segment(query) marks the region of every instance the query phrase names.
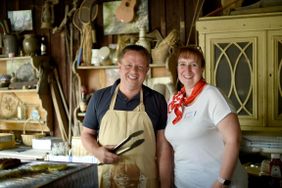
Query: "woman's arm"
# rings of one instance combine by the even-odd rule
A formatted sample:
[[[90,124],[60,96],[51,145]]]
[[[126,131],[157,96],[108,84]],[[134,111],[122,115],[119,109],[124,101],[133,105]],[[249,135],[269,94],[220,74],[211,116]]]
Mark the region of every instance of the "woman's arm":
[[[239,154],[240,146],[241,133],[239,121],[237,115],[234,113],[229,113],[224,119],[219,122],[218,127],[220,132],[223,136],[224,142],[224,154],[223,159],[220,170],[219,177],[223,178],[224,179],[231,180],[233,173],[235,169]],[[214,188],[217,187],[222,187],[222,184],[217,181],[214,185]]]

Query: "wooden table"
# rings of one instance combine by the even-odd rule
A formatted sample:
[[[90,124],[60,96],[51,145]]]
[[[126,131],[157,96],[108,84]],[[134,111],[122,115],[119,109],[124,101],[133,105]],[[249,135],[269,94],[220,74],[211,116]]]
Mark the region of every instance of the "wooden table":
[[[15,188],[21,187],[22,188],[49,187],[47,188],[58,187],[62,187],[75,188],[77,187],[82,188],[91,187],[95,188],[98,187],[97,164],[75,163],[63,163],[69,165],[65,170],[57,171],[50,171],[52,172],[47,171],[36,173],[28,174],[30,173],[24,174],[20,177],[12,178],[7,177],[3,178],[5,174],[13,172],[22,169],[30,169],[31,165],[46,164],[63,164],[56,162],[36,161],[32,161],[23,164],[17,168],[8,170],[0,170],[0,187]]]

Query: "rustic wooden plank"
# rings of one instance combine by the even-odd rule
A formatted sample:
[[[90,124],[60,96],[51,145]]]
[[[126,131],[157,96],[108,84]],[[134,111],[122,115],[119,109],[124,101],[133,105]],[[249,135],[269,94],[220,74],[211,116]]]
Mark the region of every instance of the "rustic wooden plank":
[[[64,111],[62,103],[60,99],[60,98],[57,86],[56,86],[54,82],[55,81],[51,82],[51,92],[53,103],[55,109],[57,120],[58,120],[59,128],[61,135],[60,135],[65,142],[68,141],[68,138],[66,130],[68,130],[67,126],[68,124],[67,120],[67,116],[65,112]]]
[[[1,9],[3,10],[0,10],[0,19],[2,20],[7,17],[7,1],[5,0],[6,1],[2,0],[1,3]],[[1,30],[2,32],[2,29]]]
[[[149,0],[148,3],[149,20],[149,27],[151,30],[158,29],[160,31],[161,16],[160,15],[161,7],[162,9],[163,5],[161,5],[161,0],[155,0],[151,1]]]
[[[1,120],[0,126],[0,130],[5,130],[9,131],[13,130],[18,131],[23,131],[23,127],[25,120],[21,121],[15,121],[9,120],[11,121],[5,121]],[[25,131],[40,132],[41,132],[41,125],[37,122],[30,122],[28,126],[27,125]],[[50,131],[46,124],[43,126],[43,130],[44,132],[48,132]]]
[[[180,1],[183,1],[181,0],[176,0],[172,1],[170,0],[166,0],[166,7],[165,11],[166,15],[166,29],[167,33],[165,34],[168,34],[171,30],[175,29],[179,31],[179,30],[180,24],[179,26],[180,20],[180,12],[182,11],[178,11],[182,9],[180,6]]]

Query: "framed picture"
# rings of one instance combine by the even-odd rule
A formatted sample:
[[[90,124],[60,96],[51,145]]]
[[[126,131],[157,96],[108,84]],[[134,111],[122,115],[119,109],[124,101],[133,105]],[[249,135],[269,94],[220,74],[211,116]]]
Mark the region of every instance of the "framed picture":
[[[11,29],[14,31],[18,31],[33,30],[32,14],[32,10],[20,10],[18,11],[8,11],[8,18],[10,19],[11,25]]]
[[[139,32],[139,28],[143,26],[144,27],[148,30],[149,24],[148,19],[148,0],[144,0],[140,1],[137,1],[137,4],[135,5],[134,14],[135,14],[134,18],[131,22],[125,23],[127,22],[122,22],[116,18],[115,13],[118,7],[121,6],[121,1],[117,1],[107,2],[103,3],[103,17],[104,33],[105,35],[122,34],[137,33]]]

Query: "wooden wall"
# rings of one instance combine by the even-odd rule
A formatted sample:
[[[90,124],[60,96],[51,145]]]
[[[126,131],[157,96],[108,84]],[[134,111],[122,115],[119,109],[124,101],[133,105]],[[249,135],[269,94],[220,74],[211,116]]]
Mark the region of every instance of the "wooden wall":
[[[221,6],[219,0],[175,0],[148,0],[149,14],[149,30],[151,31],[155,29],[159,30],[164,37],[173,29],[177,29],[180,33],[180,39],[182,44],[186,45],[189,37],[189,44],[197,44],[197,36],[193,21],[195,14],[201,16],[205,15]],[[34,28],[33,32],[39,35],[43,35],[47,37],[47,50],[52,59],[52,61],[57,68],[59,73],[60,81],[67,103],[69,100],[69,73],[71,61],[67,59],[65,51],[64,38],[64,32],[58,32],[53,35],[51,30],[40,28],[41,24],[41,16],[42,6],[45,0],[1,0],[0,9],[0,20],[7,17],[7,10],[19,10],[32,9],[33,13]],[[100,47],[107,44],[116,42],[117,38],[117,35],[109,36],[103,36],[103,21],[102,2],[108,1],[110,0],[97,0],[99,3],[99,8],[98,15],[95,21],[97,36],[98,41],[96,45]],[[59,0],[59,4],[54,6],[55,18],[54,26],[59,26],[64,18],[64,9],[67,4],[71,9],[72,5],[72,0]],[[79,32],[75,31],[74,36],[74,46],[73,57],[75,54],[80,38]],[[54,134],[59,135],[59,131],[57,127]],[[82,1],[83,0],[78,0],[78,6]],[[55,117],[55,122],[54,123],[56,128],[57,122]],[[202,9],[196,8],[202,6]]]

